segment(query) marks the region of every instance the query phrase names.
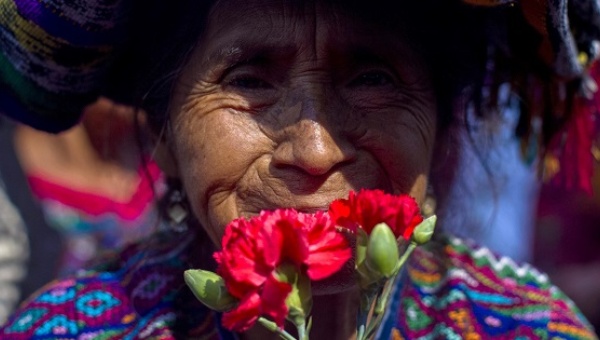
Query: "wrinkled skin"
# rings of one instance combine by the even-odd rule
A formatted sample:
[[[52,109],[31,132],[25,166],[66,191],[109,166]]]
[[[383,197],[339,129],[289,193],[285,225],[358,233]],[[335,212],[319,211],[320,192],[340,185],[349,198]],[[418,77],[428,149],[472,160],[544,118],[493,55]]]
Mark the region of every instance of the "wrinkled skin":
[[[332,200],[348,196],[349,191],[364,188],[378,188],[390,193],[408,193],[420,201],[424,198],[436,130],[436,105],[429,75],[419,56],[402,37],[402,28],[363,20],[346,12],[343,6],[320,2],[262,1],[219,1],[212,10],[204,34],[181,73],[170,107],[171,127],[167,134],[167,147],[176,166],[171,172],[180,177],[194,213],[214,243],[219,244],[226,224],[236,217],[254,215],[264,209],[292,207],[305,212],[325,210]],[[321,312],[324,318],[339,317],[324,325],[334,325],[340,338],[349,338],[353,332],[355,299],[349,296],[336,296],[321,305],[315,300],[315,319]],[[322,295],[340,292],[351,287],[352,275],[341,274],[322,287]]]

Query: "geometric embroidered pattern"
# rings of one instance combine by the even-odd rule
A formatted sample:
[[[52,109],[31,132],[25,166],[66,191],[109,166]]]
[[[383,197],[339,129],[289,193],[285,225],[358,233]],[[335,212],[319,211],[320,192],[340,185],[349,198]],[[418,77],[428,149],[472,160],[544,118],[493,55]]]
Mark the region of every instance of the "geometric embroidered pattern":
[[[527,264],[520,265],[505,257],[498,256],[487,249],[451,236],[437,235],[438,246],[434,248],[431,244],[417,248],[409,260],[407,268],[408,278],[399,287],[400,308],[394,312],[396,321],[389,331],[394,339],[566,339],[597,339],[590,326],[570,300],[558,289],[550,284],[548,277]]]
[[[102,314],[109,309],[120,304],[120,301],[110,294],[111,293],[100,291],[94,291],[86,293],[77,299],[75,304],[77,311],[81,312],[90,317],[96,317]]]
[[[588,340],[597,339],[590,326],[570,300],[548,281],[547,277],[529,266],[517,264],[494,254],[488,250],[450,236],[436,235],[430,243],[415,250],[406,266],[406,274],[398,282],[377,339],[529,339],[551,339]],[[198,302],[183,281],[183,271],[189,268],[209,268],[213,265],[199,262],[192,247],[200,242],[192,230],[185,233],[163,233],[126,248],[102,268],[79,273],[77,277],[52,284],[21,307],[0,331],[0,339],[20,340],[65,339],[97,340],[102,339],[173,339],[177,338],[230,339],[236,336],[220,327],[219,317]]]
[[[21,315],[8,329],[10,332],[19,333],[24,332],[31,328],[33,324],[39,320],[42,316],[48,312],[48,310],[44,308],[33,308],[28,310]]]
[[[71,335],[76,334],[78,329],[76,321],[69,320],[66,316],[62,315],[56,315],[44,323],[36,330],[34,334],[39,336],[50,335]]]
[[[75,296],[75,289],[71,288],[64,289],[58,288],[59,289],[54,289],[46,293],[39,297],[39,301],[51,304],[61,304],[67,301],[72,300]]]
[[[157,295],[163,292],[163,288],[167,286],[168,282],[167,277],[158,273],[150,273],[146,279],[140,282],[138,286],[134,289],[133,294],[132,292],[133,297],[139,297],[145,299],[153,299],[157,297]]]

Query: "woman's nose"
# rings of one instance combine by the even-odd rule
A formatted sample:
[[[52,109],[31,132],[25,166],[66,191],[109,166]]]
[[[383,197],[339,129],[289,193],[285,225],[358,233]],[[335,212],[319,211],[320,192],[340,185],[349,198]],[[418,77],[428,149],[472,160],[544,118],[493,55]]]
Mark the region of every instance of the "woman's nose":
[[[274,153],[273,158],[274,165],[278,167],[284,167],[289,166],[297,168],[310,175],[317,176],[325,174],[332,170],[336,165],[351,161],[355,158],[356,154],[355,148],[346,138],[335,134],[336,129],[328,130],[324,125],[317,121],[309,119],[302,119],[294,124],[286,128],[284,139],[279,143]]]

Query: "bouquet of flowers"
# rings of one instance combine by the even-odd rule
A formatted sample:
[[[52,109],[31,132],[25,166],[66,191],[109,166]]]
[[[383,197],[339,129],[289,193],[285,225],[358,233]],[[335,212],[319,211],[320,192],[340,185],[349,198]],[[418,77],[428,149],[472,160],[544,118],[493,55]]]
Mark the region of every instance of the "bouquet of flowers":
[[[374,334],[382,319],[395,277],[415,248],[429,241],[433,233],[436,220],[435,215],[424,220],[415,199],[407,195],[392,196],[379,190],[363,190],[357,193],[351,192],[348,198],[332,202],[328,211],[308,214],[289,209],[266,211],[251,219],[236,219],[227,226],[222,242],[222,249],[214,254],[218,266],[217,273],[195,269],[187,270],[184,275],[187,284],[199,300],[211,309],[223,312],[222,323],[228,329],[244,332],[258,322],[284,339],[296,339],[282,327],[286,318],[296,326],[299,340],[309,339],[311,324],[311,311],[312,305],[311,282],[327,278],[339,271],[352,257],[351,237],[355,240],[354,258],[356,278],[360,296],[360,306],[357,312],[357,340],[368,339]]]

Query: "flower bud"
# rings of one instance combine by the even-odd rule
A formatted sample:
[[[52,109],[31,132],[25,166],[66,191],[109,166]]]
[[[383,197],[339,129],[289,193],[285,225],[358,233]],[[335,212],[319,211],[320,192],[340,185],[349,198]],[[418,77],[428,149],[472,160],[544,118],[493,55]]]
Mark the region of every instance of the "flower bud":
[[[184,271],[184,280],[195,296],[201,302],[208,307],[216,311],[225,311],[231,309],[238,301],[227,292],[224,279],[215,273],[208,271],[196,269],[193,269]]]
[[[388,225],[384,223],[381,223],[376,225],[369,236],[366,253],[365,262],[366,266],[373,272],[387,278],[391,277],[395,272],[399,256],[398,245],[394,234]]]
[[[421,222],[415,229],[412,235],[411,240],[418,245],[426,244],[431,238],[433,234],[435,227],[437,219],[436,215],[433,215]]]

